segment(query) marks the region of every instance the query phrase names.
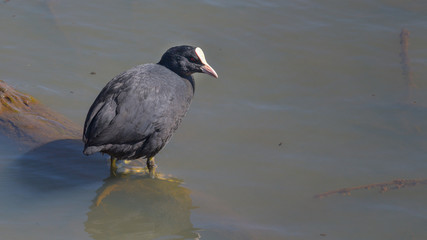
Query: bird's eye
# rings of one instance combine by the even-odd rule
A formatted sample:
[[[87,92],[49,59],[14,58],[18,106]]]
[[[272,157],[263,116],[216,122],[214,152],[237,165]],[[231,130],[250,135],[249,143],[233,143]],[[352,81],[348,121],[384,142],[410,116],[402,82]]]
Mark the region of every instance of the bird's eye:
[[[190,60],[192,62],[196,62],[196,59],[193,57],[191,57]]]

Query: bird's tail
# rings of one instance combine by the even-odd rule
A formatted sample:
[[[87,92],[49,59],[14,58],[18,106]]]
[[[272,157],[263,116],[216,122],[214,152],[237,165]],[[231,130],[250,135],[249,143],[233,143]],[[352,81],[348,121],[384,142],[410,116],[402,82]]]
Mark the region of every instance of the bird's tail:
[[[90,155],[94,153],[99,152],[102,150],[102,146],[85,146],[84,150],[83,151],[84,154],[86,155]]]

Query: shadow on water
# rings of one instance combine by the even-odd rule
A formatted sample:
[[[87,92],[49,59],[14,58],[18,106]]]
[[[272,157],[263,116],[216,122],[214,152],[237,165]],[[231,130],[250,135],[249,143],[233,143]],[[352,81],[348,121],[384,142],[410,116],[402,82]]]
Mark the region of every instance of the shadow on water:
[[[182,181],[177,179],[170,178],[164,179],[157,178],[153,179],[146,175],[122,175],[117,177],[111,177],[104,180],[103,186],[96,191],[96,195],[90,208],[85,226],[86,231],[95,239],[154,239],[158,238],[167,239],[198,239],[199,235],[190,220],[190,211],[193,207],[189,189],[181,186]]]
[[[74,187],[97,182],[109,175],[107,161],[107,157],[97,154],[90,156],[85,156],[82,152],[83,144],[80,140],[74,139],[63,139],[61,140],[56,140],[35,148],[23,154],[16,162],[14,169],[18,173],[14,175],[24,184],[37,190],[46,191]]]

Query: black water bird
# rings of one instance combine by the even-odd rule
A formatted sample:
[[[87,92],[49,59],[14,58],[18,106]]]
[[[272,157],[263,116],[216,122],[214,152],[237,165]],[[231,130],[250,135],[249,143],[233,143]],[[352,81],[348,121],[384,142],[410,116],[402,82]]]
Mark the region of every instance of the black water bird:
[[[88,155],[97,152],[109,154],[111,158],[110,172],[115,175],[117,169],[116,160],[124,159],[129,160],[140,158],[147,158],[147,168],[152,172],[155,170],[154,157],[167,143],[185,115],[190,105],[194,92],[194,81],[192,74],[197,72],[206,73],[218,79],[218,76],[214,69],[208,64],[201,48],[189,46],[177,46],[169,49],[165,52],[157,64],[145,64],[137,66],[122,73],[111,80],[102,90],[90,108],[85,121],[83,136],[84,146],[84,154]]]

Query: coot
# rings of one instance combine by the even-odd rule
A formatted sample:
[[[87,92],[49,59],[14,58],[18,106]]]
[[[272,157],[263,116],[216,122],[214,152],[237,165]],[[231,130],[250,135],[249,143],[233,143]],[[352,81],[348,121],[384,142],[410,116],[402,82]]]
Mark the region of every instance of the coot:
[[[102,90],[90,108],[85,121],[83,136],[84,146],[84,154],[88,155],[97,152],[109,154],[111,158],[110,172],[115,176],[117,168],[116,160],[126,159],[131,160],[139,158],[146,158],[149,171],[153,172],[155,167],[154,156],[166,145],[186,114],[194,93],[195,85],[192,73],[206,73],[218,79],[218,76],[214,69],[208,64],[201,48],[183,45],[170,48],[163,55],[157,64],[145,64],[137,66],[122,73],[111,80]]]

